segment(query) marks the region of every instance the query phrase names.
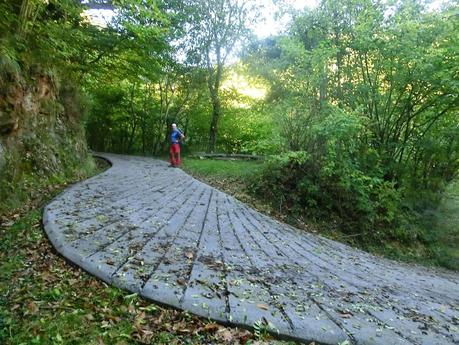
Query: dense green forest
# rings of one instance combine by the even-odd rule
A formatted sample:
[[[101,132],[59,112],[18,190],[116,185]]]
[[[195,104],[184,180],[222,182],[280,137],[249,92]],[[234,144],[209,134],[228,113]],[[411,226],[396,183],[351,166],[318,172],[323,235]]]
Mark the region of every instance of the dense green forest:
[[[252,174],[247,185],[251,192],[285,213],[315,221],[333,222],[340,232],[355,239],[357,244],[367,247],[390,241],[407,247],[435,242],[435,228],[424,227],[426,210],[435,210],[445,189],[457,176],[459,165],[459,8],[454,0],[433,8],[428,1],[323,0],[315,8],[298,11],[278,6],[291,20],[281,33],[260,39],[250,29],[260,16],[261,7],[256,1],[216,0],[201,1],[123,0],[116,1],[34,0],[11,1],[1,0],[0,5],[0,127],[1,206],[3,213],[30,197],[32,187],[72,176],[82,176],[94,166],[86,150],[162,156],[167,150],[170,124],[176,122],[186,135],[185,152],[225,152],[263,155],[267,157],[263,168]],[[110,8],[115,14],[108,25],[94,25],[86,12],[88,7]],[[447,241],[458,241],[458,230]]]

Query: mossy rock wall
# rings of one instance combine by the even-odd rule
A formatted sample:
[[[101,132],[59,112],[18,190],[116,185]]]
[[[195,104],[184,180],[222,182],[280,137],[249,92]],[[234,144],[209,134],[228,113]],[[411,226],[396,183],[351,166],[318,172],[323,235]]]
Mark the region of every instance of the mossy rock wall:
[[[60,181],[85,176],[94,166],[93,160],[88,153],[82,122],[82,106],[78,90],[58,76],[56,72],[36,67],[19,75],[11,75],[0,82],[0,214],[19,206],[24,202],[34,197],[33,193],[39,193],[41,187],[47,184],[52,180]]]

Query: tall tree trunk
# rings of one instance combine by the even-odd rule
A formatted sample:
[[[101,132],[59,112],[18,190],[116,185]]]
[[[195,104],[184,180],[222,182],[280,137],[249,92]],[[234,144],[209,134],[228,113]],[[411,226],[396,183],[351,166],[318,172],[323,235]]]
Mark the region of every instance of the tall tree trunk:
[[[170,145],[170,139],[171,131],[169,121],[166,121],[164,128],[163,127],[164,133],[164,139],[162,145],[161,151],[166,153]]]
[[[219,99],[218,95],[211,96],[212,100],[212,107],[213,105],[211,124],[209,134],[209,139],[207,152],[210,153],[214,152],[216,144],[218,129],[218,122],[220,117],[221,109],[220,99]]]
[[[137,125],[136,121],[132,127],[131,132],[130,132],[128,140],[127,153],[131,153],[131,152],[133,145],[135,137]]]
[[[210,153],[214,152],[216,144],[218,131],[218,123],[221,113],[221,104],[219,92],[223,69],[223,62],[221,59],[221,53],[220,48],[217,44],[216,52],[217,58],[217,68],[215,72],[213,65],[211,67],[209,52],[207,52],[207,60],[209,73],[208,84],[210,95],[212,102],[212,116],[210,128],[209,133],[209,140],[208,145],[207,152]]]
[[[142,138],[142,152],[144,156],[146,152],[146,127],[145,118],[143,118],[142,123],[142,134],[141,132]]]
[[[130,118],[132,126],[131,129],[128,140],[127,153],[131,153],[132,148],[134,141],[135,138],[138,121],[135,108],[134,107],[134,101],[136,86],[136,84],[133,84],[131,89],[130,106],[129,111],[130,109]]]
[[[186,133],[188,133],[189,122],[189,118],[188,114],[186,114],[185,120],[184,133],[182,133],[186,135]]]
[[[327,99],[328,78],[328,77],[324,67],[324,71],[320,78],[319,93],[319,103],[320,109],[322,109]]]

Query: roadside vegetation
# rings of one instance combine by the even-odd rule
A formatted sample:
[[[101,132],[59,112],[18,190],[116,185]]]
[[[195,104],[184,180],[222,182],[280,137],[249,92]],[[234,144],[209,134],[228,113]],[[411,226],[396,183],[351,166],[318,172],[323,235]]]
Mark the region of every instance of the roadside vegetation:
[[[189,159],[185,158],[183,161],[183,169],[192,175],[218,188],[231,192],[231,194],[238,194],[239,198],[244,198],[240,193],[244,193],[245,197],[249,197],[248,193],[248,179],[260,172],[263,167],[263,163],[256,161],[224,160],[202,159]]]

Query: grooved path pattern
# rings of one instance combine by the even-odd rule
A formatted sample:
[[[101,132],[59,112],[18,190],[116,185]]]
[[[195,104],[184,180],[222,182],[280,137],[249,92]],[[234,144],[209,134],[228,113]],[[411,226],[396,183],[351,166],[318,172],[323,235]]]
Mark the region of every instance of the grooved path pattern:
[[[179,169],[169,168],[165,162],[148,158],[103,154],[114,166],[99,175],[71,187],[51,202],[44,210],[45,229],[53,244],[62,255],[104,281],[140,294],[147,298],[229,324],[251,326],[257,321],[268,322],[274,331],[299,340],[330,344],[346,342],[350,344],[459,344],[459,277],[457,273],[406,265],[380,258],[327,239],[298,230],[261,214],[230,196],[194,179]]]

